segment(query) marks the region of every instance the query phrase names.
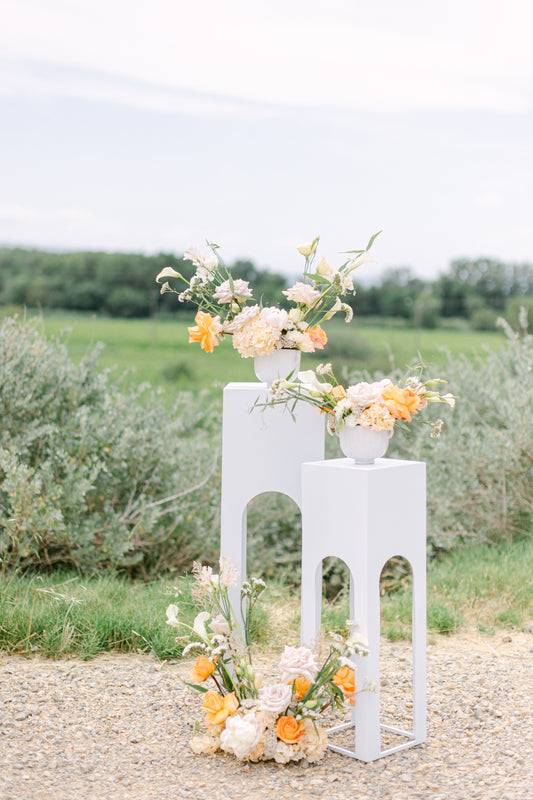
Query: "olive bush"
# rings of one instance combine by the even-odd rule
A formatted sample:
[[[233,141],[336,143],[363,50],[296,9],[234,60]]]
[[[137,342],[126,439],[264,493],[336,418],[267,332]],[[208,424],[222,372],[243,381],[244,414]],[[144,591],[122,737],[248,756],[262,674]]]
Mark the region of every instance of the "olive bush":
[[[428,473],[428,529],[429,539],[434,548],[449,548],[460,541],[508,542],[531,533],[533,506],[533,337],[527,333],[527,316],[522,312],[519,332],[514,332],[507,323],[500,321],[506,335],[505,343],[499,351],[487,350],[476,360],[448,357],[446,368],[439,373],[449,381],[449,390],[459,398],[452,414],[436,405],[423,411],[425,416],[445,418],[445,427],[439,439],[430,439],[423,425],[412,425],[412,436],[395,435],[391,442],[388,455],[426,461]]]
[[[77,365],[73,364],[61,339],[47,341],[38,323],[8,317],[0,324],[0,554],[2,569],[22,571],[65,565],[86,572],[112,568],[143,575],[186,568],[194,557],[213,558],[218,550],[219,472],[216,455],[220,450],[220,409],[207,394],[180,393],[170,410],[147,385],[134,388],[98,368],[99,346],[92,349]]]

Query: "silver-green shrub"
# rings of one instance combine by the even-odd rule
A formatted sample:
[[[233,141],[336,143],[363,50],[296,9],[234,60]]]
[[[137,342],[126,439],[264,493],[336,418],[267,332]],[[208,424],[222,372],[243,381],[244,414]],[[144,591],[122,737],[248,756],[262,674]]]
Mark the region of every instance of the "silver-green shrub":
[[[523,312],[519,332],[514,332],[504,321],[500,322],[506,334],[505,342],[499,351],[488,349],[475,360],[448,357],[447,366],[439,371],[439,376],[449,380],[448,388],[458,399],[454,411],[446,414],[441,407],[426,408],[423,413],[426,418],[445,417],[445,427],[439,439],[431,439],[424,425],[411,425],[412,436],[394,435],[387,455],[427,461],[428,534],[430,543],[437,548],[448,548],[461,540],[507,542],[531,533],[533,508],[533,337],[527,333],[527,317]]]
[[[180,393],[170,410],[148,386],[133,388],[98,368],[99,346],[92,349],[77,366],[70,360],[63,340],[47,341],[37,323],[8,317],[0,324],[0,556],[2,569],[23,571],[65,565],[87,572],[113,567],[142,575],[187,567],[194,557],[213,558],[218,550],[219,472],[216,459],[220,448],[220,410],[207,393]]]

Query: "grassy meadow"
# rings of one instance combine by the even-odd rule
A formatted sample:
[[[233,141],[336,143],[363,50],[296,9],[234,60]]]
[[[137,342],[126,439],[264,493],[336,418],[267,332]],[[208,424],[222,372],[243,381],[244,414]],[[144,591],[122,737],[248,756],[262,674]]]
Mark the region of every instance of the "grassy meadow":
[[[175,641],[178,631],[166,625],[165,607],[178,600],[183,620],[191,626],[197,609],[191,595],[193,581],[187,577],[157,580],[149,583],[130,582],[112,575],[89,578],[60,573],[53,576],[0,576],[0,652],[29,655],[33,653],[55,658],[76,656],[87,659],[103,651],[130,652],[151,652],[161,659],[178,656],[185,642],[178,646]],[[454,551],[449,557],[431,561],[428,567],[428,634],[433,635],[475,630],[492,636],[503,630],[523,630],[533,612],[533,584],[531,580],[533,561],[533,543],[532,539],[509,546],[488,548],[480,546]],[[258,648],[282,648],[284,644],[297,645],[299,636],[299,606],[298,593],[273,580],[258,605],[253,638]],[[382,597],[382,633],[391,640],[411,638],[411,586],[408,580],[395,591]],[[348,616],[347,596],[343,594],[334,601],[323,600],[322,621],[328,630],[343,630]]]
[[[117,367],[117,375],[130,370],[132,381],[148,381],[155,387],[167,389],[198,389],[233,381],[255,380],[252,359],[241,359],[227,339],[211,354],[204,353],[199,346],[188,343],[187,325],[194,324],[192,318],[177,317],[173,319],[114,319],[95,316],[49,313],[43,319],[45,333],[50,336],[65,333],[70,356],[75,360],[79,359],[91,344],[102,342],[105,346],[100,359],[101,367]],[[341,319],[331,321],[326,328],[331,342],[322,353],[302,356],[302,368],[309,368],[322,361],[331,360],[336,368],[363,369],[388,373],[394,366],[401,369],[419,359],[432,366],[444,362],[448,350],[453,356],[462,353],[472,356],[483,353],[485,345],[496,349],[502,341],[501,333],[454,329],[426,330],[374,324],[356,319],[347,326]]]
[[[29,574],[21,576],[0,570],[0,652],[88,658],[106,650],[154,652],[160,659],[178,655],[174,630],[165,624],[165,608],[173,601],[177,587],[182,592],[180,604],[190,622],[194,616],[190,578],[182,577],[133,582],[111,573],[88,578],[71,573]],[[42,323],[48,337],[63,333],[71,359],[78,361],[90,346],[102,341],[101,368],[115,367],[117,376],[125,372],[133,382],[147,381],[171,395],[182,389],[197,390],[213,386],[218,393],[226,382],[255,380],[252,359],[241,359],[227,340],[210,356],[188,342],[187,326],[193,319],[132,320],[52,313],[44,316]],[[472,629],[491,635],[499,629],[524,629],[533,619],[533,542],[531,537],[497,546],[481,545],[458,547],[428,563],[428,630],[437,635]],[[355,319],[351,326],[335,320],[327,326],[332,345],[319,355],[321,361],[331,360],[335,366],[386,372],[421,359],[437,372],[449,354],[482,357],[487,346],[497,351],[505,340],[499,332],[486,333],[457,328],[418,330],[385,322],[380,325]],[[281,583],[281,571],[274,575],[259,609],[255,638],[259,646],[275,647],[297,642],[299,619],[298,591]],[[410,637],[411,593],[409,579],[401,580],[382,600],[382,630],[391,639]],[[334,601],[323,600],[323,623],[330,629],[342,628],[348,614],[345,588]],[[303,355],[302,368],[318,364],[317,358]]]

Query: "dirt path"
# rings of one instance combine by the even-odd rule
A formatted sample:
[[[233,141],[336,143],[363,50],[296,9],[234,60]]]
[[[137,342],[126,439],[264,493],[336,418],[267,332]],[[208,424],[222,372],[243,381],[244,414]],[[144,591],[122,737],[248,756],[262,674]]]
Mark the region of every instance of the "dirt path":
[[[439,637],[428,648],[429,735],[427,744],[366,764],[331,752],[317,765],[244,764],[227,755],[196,756],[188,749],[193,721],[200,717],[198,698],[176,679],[187,672],[186,662],[161,665],[147,656],[103,656],[89,662],[0,657],[0,800],[175,800],[182,797],[197,800],[328,798],[335,800],[373,800],[378,797],[399,800],[530,800],[533,796],[533,719],[532,715],[533,661],[533,635],[526,633],[497,634],[493,637],[469,636]],[[410,648],[405,644],[383,643],[382,710],[388,718],[401,725],[409,711]]]

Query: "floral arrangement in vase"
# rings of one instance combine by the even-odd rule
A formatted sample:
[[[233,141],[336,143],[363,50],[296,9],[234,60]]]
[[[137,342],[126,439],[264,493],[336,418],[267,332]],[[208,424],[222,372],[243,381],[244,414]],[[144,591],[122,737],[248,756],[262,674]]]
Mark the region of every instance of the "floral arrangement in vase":
[[[423,382],[416,374],[405,378],[402,386],[395,384],[388,378],[372,382],[365,381],[345,387],[338,382],[329,363],[317,366],[316,371],[310,370],[299,372],[296,380],[281,379],[274,381],[270,389],[268,405],[296,403],[300,401],[312,404],[327,415],[327,429],[330,434],[339,436],[340,446],[346,456],[351,457],[358,463],[373,463],[375,459],[385,454],[396,424],[410,423],[416,415],[430,403],[443,403],[453,408],[456,398],[450,393],[442,395],[434,387],[447,382],[441,379],[433,379]],[[428,423],[432,429],[431,437],[439,437],[444,422],[439,419]],[[320,380],[318,375],[326,377]]]
[[[249,761],[273,760],[281,764],[306,758],[311,764],[322,758],[327,750],[327,734],[320,722],[323,713],[331,709],[342,709],[346,702],[354,706],[356,694],[354,664],[349,657],[368,654],[366,639],[353,631],[346,638],[333,633],[313,651],[308,647],[285,647],[278,664],[279,682],[264,685],[262,676],[254,669],[251,653],[250,634],[254,607],[265,588],[264,581],[253,578],[241,586],[241,620],[237,617],[228,597],[228,588],[237,584],[237,571],[228,559],[220,558],[220,574],[214,574],[211,567],[194,564],[193,571],[196,581],[195,595],[205,608],[196,616],[192,628],[180,621],[178,604],[167,607],[167,623],[177,628],[188,628],[195,640],[182,650],[185,657],[193,648],[201,651],[185,682],[202,695],[203,720],[189,743],[195,753],[213,753],[220,750],[233,754],[237,759]],[[352,629],[357,626],[348,620],[348,626]]]
[[[248,282],[232,275],[220,257],[218,245],[209,243],[210,253],[200,255],[192,248],[185,252],[184,259],[190,261],[197,269],[189,281],[172,267],[166,267],[156,276],[156,281],[162,284],[161,293],[174,292],[181,302],[190,301],[198,307],[194,325],[188,328],[190,342],[198,342],[205,352],[211,353],[224,337],[231,336],[234,347],[243,358],[270,355],[280,350],[292,350],[310,353],[323,348],[328,339],[321,325],[340,311],[345,313],[347,323],[352,319],[353,312],[350,306],[340,300],[348,292],[354,293],[351,273],[363,263],[375,260],[369,251],[378,234],[374,234],[364,250],[348,251],[350,258],[337,269],[333,268],[323,256],[313,268],[317,252],[319,237],[296,248],[305,258],[303,277],[282,293],[294,306],[288,310],[277,306],[263,306],[253,298],[253,292]],[[168,279],[177,279],[185,284],[181,291],[171,288]]]

